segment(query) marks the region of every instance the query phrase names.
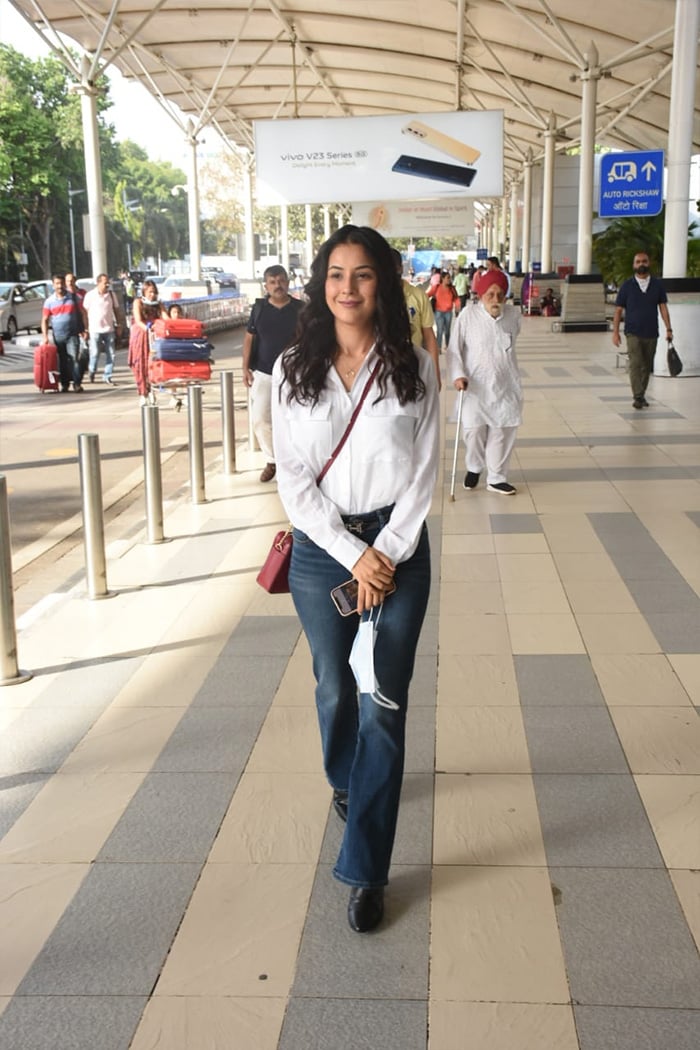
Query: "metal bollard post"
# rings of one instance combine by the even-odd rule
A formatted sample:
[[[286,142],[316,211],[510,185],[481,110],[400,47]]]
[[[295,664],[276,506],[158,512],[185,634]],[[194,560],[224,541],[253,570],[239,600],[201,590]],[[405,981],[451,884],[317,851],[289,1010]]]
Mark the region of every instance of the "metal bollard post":
[[[5,475],[0,475],[0,641],[2,648],[0,655],[0,686],[20,684],[31,679],[33,675],[18,669],[17,657],[16,628],[14,614],[14,596],[12,580],[11,538],[6,479]]]
[[[234,371],[221,371],[222,432],[223,450],[223,474],[234,474],[236,470],[235,419],[234,392]]]
[[[144,473],[147,543],[156,544],[164,542],[163,521],[163,504],[160,437],[159,430],[159,410],[157,405],[147,404],[141,408],[142,424],[142,434],[144,457]]]
[[[87,591],[89,599],[99,599],[112,596],[107,587],[101,476],[99,445],[99,435],[84,433],[78,435],[79,463],[83,516],[87,587]]]
[[[188,417],[189,439],[191,500],[193,504],[207,503],[205,489],[203,428],[202,397],[203,392],[201,385],[195,384],[188,387]]]

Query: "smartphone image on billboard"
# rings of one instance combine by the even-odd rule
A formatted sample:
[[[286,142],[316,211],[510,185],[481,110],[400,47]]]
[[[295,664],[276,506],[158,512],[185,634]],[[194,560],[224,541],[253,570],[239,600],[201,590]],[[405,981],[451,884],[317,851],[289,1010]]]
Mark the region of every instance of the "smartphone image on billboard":
[[[433,128],[418,120],[412,120],[402,129],[403,133],[424,143],[443,153],[468,165],[474,164],[480,156],[480,151],[456,139]]]
[[[455,185],[469,187],[476,174],[476,169],[469,168],[402,154],[392,166],[392,171],[400,173],[448,183]]]

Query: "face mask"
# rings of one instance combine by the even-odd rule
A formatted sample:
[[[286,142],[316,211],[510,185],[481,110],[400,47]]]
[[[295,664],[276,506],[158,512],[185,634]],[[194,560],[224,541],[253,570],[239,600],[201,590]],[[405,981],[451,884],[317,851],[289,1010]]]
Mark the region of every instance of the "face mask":
[[[649,271],[649,266],[644,264],[636,266],[635,272],[641,275],[646,275]]]
[[[359,691],[370,695],[376,704],[394,710],[398,710],[400,706],[382,694],[376,680],[374,665],[374,651],[377,635],[377,629],[381,613],[381,606],[375,621],[371,610],[367,619],[360,622],[349,658],[349,663],[358,686]]]

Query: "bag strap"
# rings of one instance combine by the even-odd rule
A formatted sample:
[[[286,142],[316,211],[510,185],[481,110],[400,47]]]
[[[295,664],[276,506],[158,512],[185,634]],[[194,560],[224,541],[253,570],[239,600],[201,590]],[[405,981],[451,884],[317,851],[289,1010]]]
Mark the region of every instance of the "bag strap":
[[[334,462],[345,444],[356,421],[374,379],[375,374],[379,366],[377,362],[366,383],[359,401],[353,412],[345,431],[333,452],[321,471],[317,478],[317,485],[319,485]]]

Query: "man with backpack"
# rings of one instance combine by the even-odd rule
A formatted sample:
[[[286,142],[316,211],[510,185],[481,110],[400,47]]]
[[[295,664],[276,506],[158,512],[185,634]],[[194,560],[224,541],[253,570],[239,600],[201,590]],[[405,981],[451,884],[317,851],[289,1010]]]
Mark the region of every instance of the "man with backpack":
[[[266,464],[260,476],[260,482],[270,482],[276,475],[272,436],[271,401],[272,370],[277,357],[294,339],[298,315],[302,305],[301,301],[289,296],[289,279],[285,268],[280,265],[273,265],[266,268],[263,275],[265,298],[257,299],[252,309],[243,344],[243,378],[245,385],[251,389],[251,408],[253,428],[257,440],[266,458]]]

